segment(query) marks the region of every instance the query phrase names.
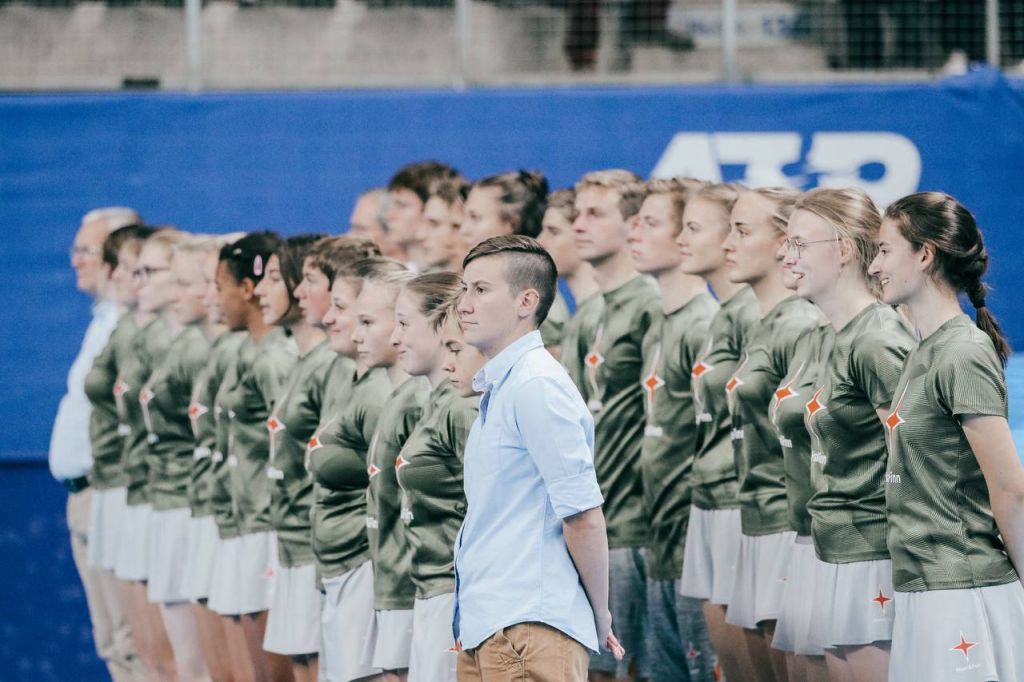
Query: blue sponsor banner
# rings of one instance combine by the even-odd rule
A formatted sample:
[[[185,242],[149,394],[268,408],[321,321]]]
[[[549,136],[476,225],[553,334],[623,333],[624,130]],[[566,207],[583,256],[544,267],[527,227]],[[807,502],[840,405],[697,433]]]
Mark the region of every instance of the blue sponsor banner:
[[[859,184],[883,204],[916,189],[940,189],[956,195],[978,215],[992,253],[992,305],[1015,342],[1024,343],[1024,299],[1018,293],[1024,272],[1017,233],[1024,206],[1024,85],[986,69],[959,78],[920,84],[637,88],[506,89],[466,91],[392,91],[186,95],[180,94],[12,95],[0,97],[0,220],[5,238],[0,260],[5,285],[0,288],[0,372],[5,384],[0,400],[5,427],[0,459],[40,458],[45,451],[52,417],[88,317],[88,299],[75,292],[67,254],[80,216],[90,208],[112,204],[137,207],[148,221],[202,232],[271,228],[286,232],[342,230],[356,194],[386,181],[392,170],[413,159],[446,159],[470,178],[518,167],[543,169],[554,187],[569,185],[588,169],[623,166],[644,175],[684,173],[706,178],[808,187]]]

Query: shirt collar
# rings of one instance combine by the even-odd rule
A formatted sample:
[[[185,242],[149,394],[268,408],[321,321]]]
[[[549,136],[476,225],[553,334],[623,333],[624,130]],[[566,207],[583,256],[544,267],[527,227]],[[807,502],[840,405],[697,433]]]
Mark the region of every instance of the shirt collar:
[[[522,336],[508,346],[496,356],[487,362],[479,372],[474,376],[473,387],[475,391],[482,393],[492,388],[505,377],[520,358],[527,352],[534,349],[543,347],[543,341],[539,330],[535,330]]]

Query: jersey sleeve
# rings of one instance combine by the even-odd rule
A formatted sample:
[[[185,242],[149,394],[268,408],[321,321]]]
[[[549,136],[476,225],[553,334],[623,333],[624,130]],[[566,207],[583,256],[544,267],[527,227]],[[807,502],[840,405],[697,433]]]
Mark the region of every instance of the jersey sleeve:
[[[444,434],[451,452],[462,462],[468,437],[473,424],[477,418],[478,412],[474,399],[460,398],[454,400],[446,418]]]
[[[990,342],[987,338],[974,341],[964,341],[949,345],[937,360],[934,369],[934,388],[937,400],[944,410],[955,417],[967,415],[983,415],[1007,417],[1008,411],[1006,382],[1001,364]]]
[[[864,336],[854,348],[850,359],[851,365],[851,376],[874,408],[879,408],[890,404],[901,375],[905,359],[915,343],[912,338],[904,329],[891,327],[884,329],[879,329]]]

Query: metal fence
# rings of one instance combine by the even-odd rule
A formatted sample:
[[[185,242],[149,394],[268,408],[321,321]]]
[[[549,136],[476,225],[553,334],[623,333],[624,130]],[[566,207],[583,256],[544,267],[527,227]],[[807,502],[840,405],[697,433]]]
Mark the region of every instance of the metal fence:
[[[0,89],[106,89],[128,87],[192,89],[487,85],[512,83],[782,81],[915,78],[964,71],[971,62],[985,62],[1024,73],[1024,0],[208,0],[0,0]]]

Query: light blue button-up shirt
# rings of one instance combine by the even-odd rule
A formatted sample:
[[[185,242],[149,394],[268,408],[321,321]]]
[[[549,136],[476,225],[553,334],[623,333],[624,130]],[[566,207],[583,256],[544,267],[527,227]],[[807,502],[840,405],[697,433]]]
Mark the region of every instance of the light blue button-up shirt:
[[[464,649],[475,648],[503,627],[525,622],[541,622],[562,631],[593,651],[599,650],[594,615],[564,540],[562,520],[603,504],[593,465],[594,426],[592,416],[564,368],[545,349],[539,331],[522,336],[490,360],[474,378],[474,388],[482,393],[479,415],[468,438],[464,460],[464,481],[468,510],[455,544],[456,588],[455,634]]]

